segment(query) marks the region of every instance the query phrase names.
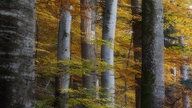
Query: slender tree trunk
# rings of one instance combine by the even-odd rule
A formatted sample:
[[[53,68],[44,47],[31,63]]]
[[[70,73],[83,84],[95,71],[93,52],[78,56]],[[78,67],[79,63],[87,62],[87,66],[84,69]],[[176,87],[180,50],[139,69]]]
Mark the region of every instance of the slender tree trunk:
[[[164,82],[164,44],[163,23],[163,9],[162,0],[143,0],[142,3],[142,54],[142,76],[141,83],[142,81],[141,88],[141,108],[162,108],[164,104],[164,97],[165,93]]]
[[[129,105],[128,104],[128,97],[126,93],[128,91],[127,87],[128,89],[127,85],[127,81],[125,79],[124,84],[124,89],[125,95],[124,96],[125,102],[125,106]]]
[[[82,58],[83,60],[87,60],[87,62],[85,62],[86,67],[84,67],[90,69],[90,70],[88,71],[88,75],[83,75],[83,87],[86,88],[87,88],[87,92],[91,95],[92,98],[94,98],[98,97],[98,74],[96,70],[94,70],[96,69],[97,50],[97,46],[94,43],[94,41],[96,37],[95,29],[96,17],[96,1],[94,0],[81,0],[81,15],[82,13],[81,22],[81,26],[82,38],[81,42],[82,48]],[[91,69],[90,68],[91,67],[96,68],[95,69],[92,69]]]
[[[178,92],[177,93],[176,85],[169,85],[167,86],[166,87],[165,92],[166,98],[165,105],[170,107],[171,108],[176,108],[177,104],[176,104],[179,99],[177,98],[180,96],[177,96]],[[176,83],[176,79],[177,73],[176,67],[174,67],[170,69],[170,74],[172,74],[174,79],[174,83]]]
[[[188,93],[183,92],[182,95],[183,95],[182,98],[183,108],[190,108],[190,97]]]
[[[35,75],[34,70],[35,42],[35,0],[0,0],[0,102],[1,108],[35,108],[34,95],[34,87]]]
[[[183,108],[190,108],[190,98],[187,92],[183,91],[182,96],[182,98]],[[183,65],[183,66],[180,67],[180,71],[182,76],[181,80],[185,81],[188,80],[188,66]],[[185,40],[184,35],[183,37],[182,35],[179,39],[179,42],[182,46],[184,50]]]
[[[184,81],[189,79],[188,76],[188,66],[182,66],[181,65],[180,70],[182,76],[182,80],[184,80]]]
[[[175,83],[177,79],[177,77],[176,79],[177,75],[177,72],[176,67],[174,67],[170,70],[171,72],[172,75],[173,73],[174,81]]]
[[[103,24],[102,39],[105,41],[103,45],[102,44],[101,53],[101,59],[109,65],[113,66],[114,64],[114,42],[115,36],[116,22],[117,4],[117,0],[106,0],[105,3],[103,19]],[[113,107],[115,103],[115,86],[114,71],[111,69],[105,70],[107,71],[102,72],[101,77],[102,96],[102,98],[103,98],[111,100],[106,104],[112,105],[110,106]]]
[[[190,98],[187,92],[183,91],[182,96],[182,98],[183,108],[190,108]],[[182,79],[180,80],[186,81],[184,80],[188,80],[188,66],[181,66],[180,69],[182,77]]]
[[[70,79],[69,66],[62,64],[64,63],[59,63],[62,62],[64,60],[70,60],[70,37],[71,23],[71,19],[72,19],[71,15],[69,11],[70,8],[72,8],[71,5],[67,4],[68,5],[65,5],[63,10],[61,10],[61,17],[59,25],[58,40],[58,61],[59,61],[58,65],[59,71],[58,75],[55,80],[55,91],[56,91],[55,95],[56,99],[55,108],[68,108],[67,102],[68,100],[68,91],[70,83]]]
[[[132,27],[133,32],[132,36],[133,34],[133,38],[134,54],[134,61],[137,62],[141,62],[141,55],[142,57],[141,50],[142,44],[141,39],[142,41],[141,33],[142,29],[141,31],[141,21],[138,20],[140,19],[137,19],[133,18],[133,22]],[[137,85],[135,90],[136,104],[136,108],[140,108],[141,107],[140,104],[141,106],[140,100],[141,102],[141,89],[140,87],[141,83],[140,85],[141,81],[140,74],[136,75],[135,76],[135,80]],[[137,17],[141,15],[141,11],[140,0],[131,0],[132,10],[132,14],[133,16],[137,16]],[[138,70],[141,71],[141,68]],[[140,66],[135,66],[138,67]]]

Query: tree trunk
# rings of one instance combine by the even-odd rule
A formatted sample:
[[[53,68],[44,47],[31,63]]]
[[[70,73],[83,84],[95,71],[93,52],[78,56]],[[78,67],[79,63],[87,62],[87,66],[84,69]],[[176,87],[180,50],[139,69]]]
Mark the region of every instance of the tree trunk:
[[[190,98],[187,92],[183,91],[182,96],[182,98],[183,108],[190,108]],[[183,81],[188,80],[188,66],[181,66],[180,69],[182,77],[182,79]]]
[[[165,105],[170,107],[171,108],[176,108],[177,104],[178,99],[179,101],[178,97],[180,97],[176,94],[178,94],[177,88],[176,90],[176,85],[174,84],[175,85],[170,85],[166,86],[165,93],[166,98]],[[170,69],[170,74],[172,74],[174,79],[174,83],[176,83],[177,72],[176,67],[174,67]]]
[[[183,92],[182,95],[183,95],[182,98],[183,108],[190,108],[190,95],[189,97],[188,93]]]
[[[133,34],[132,33],[133,37],[133,41],[134,53],[134,61],[137,62],[141,62],[141,58],[142,54],[141,55],[141,50],[140,50],[142,46],[142,41],[141,43],[142,38],[141,33],[142,29],[141,31],[141,21],[138,20],[140,19],[137,19],[133,18],[133,22],[132,26]],[[140,87],[141,83],[140,85],[141,81],[140,74],[136,74],[135,76],[135,80],[137,85],[135,89],[136,106],[136,108],[140,108],[141,107],[140,104],[141,106],[140,100],[141,102],[141,89]],[[140,16],[141,15],[141,11],[140,0],[131,0],[132,11],[132,15],[136,16]],[[141,71],[141,68],[138,70]],[[135,67],[139,67],[141,66],[137,66]]]
[[[190,98],[187,92],[183,91],[182,96],[182,98],[183,108],[190,108]],[[181,80],[185,81],[188,80],[188,66],[183,65],[183,66],[180,67],[180,71],[182,76]],[[182,35],[179,39],[179,42],[182,46],[184,50],[185,40],[184,35],[183,37]]]
[[[81,26],[82,38],[81,42],[82,52],[82,59],[86,61],[85,63],[86,67],[84,68],[88,68],[87,76],[85,73],[83,76],[83,87],[87,89],[88,95],[89,93],[91,97],[94,98],[98,97],[98,85],[99,87],[98,78],[98,74],[96,70],[96,66],[97,52],[97,47],[94,43],[94,42],[96,38],[95,24],[96,22],[96,1],[94,0],[81,0],[81,15],[82,13],[81,20]],[[91,67],[95,68],[95,69],[91,69],[90,67]]]
[[[180,69],[182,77],[182,80],[185,80],[183,81],[188,80],[188,66],[181,66]]]
[[[172,67],[174,68],[171,68],[170,72],[171,70],[171,74],[173,74],[174,80],[175,83],[177,79],[177,72],[176,67]]]
[[[125,95],[124,96],[125,102],[125,106],[129,105],[128,104],[128,98],[127,94],[128,88],[127,90],[128,86],[127,88],[127,82],[125,78],[124,85],[124,91]]]
[[[70,8],[72,8],[71,5],[67,4],[69,5],[65,5],[63,10],[61,12],[61,17],[59,26],[58,39],[58,63],[59,61],[58,66],[59,71],[58,75],[55,80],[55,91],[56,103],[55,108],[68,108],[67,102],[68,100],[68,91],[70,83],[70,79],[69,66],[62,64],[64,63],[59,63],[62,62],[64,60],[70,60],[70,37],[71,23],[71,19],[72,19],[71,15],[69,11]]]
[[[34,95],[34,84],[35,78],[34,67],[35,45],[35,22],[36,24],[35,17],[35,0],[0,0],[0,102],[1,108],[35,108]]]
[[[163,24],[163,9],[162,0],[145,0],[143,1],[142,2],[142,38],[142,74],[141,83],[142,81],[141,88],[141,108],[162,108],[164,104],[164,96],[165,92],[164,83],[164,43]]]
[[[103,18],[103,24],[102,39],[105,41],[103,45],[102,44],[101,53],[101,57],[102,61],[106,62],[109,65],[113,66],[114,64],[114,42],[115,36],[116,22],[117,4],[117,0],[106,0],[105,3],[104,13]],[[113,69],[109,69],[103,72],[102,71],[101,78],[102,96],[102,98],[108,99],[110,101],[107,103],[106,104],[111,105],[111,107],[113,107],[115,103],[115,84],[114,73]]]

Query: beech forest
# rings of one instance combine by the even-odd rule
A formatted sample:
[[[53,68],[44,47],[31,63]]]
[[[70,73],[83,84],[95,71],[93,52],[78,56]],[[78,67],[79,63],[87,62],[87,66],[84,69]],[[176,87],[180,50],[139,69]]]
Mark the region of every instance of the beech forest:
[[[0,108],[192,108],[192,0],[0,0]]]

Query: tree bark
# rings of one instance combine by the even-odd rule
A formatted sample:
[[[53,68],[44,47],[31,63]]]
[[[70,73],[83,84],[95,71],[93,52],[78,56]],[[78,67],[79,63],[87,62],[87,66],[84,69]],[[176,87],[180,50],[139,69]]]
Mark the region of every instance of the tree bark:
[[[182,80],[185,80],[183,81],[188,80],[188,66],[182,66],[181,65],[180,70],[182,76]]]
[[[187,92],[183,91],[182,96],[182,100],[183,108],[190,108],[190,98]],[[180,69],[182,77],[182,79],[180,80],[186,81],[184,80],[188,80],[188,66],[181,66]]]
[[[183,92],[182,95],[183,95],[182,98],[183,108],[190,108],[190,97],[188,93]]]
[[[133,41],[134,53],[134,61],[137,62],[141,62],[141,58],[142,54],[141,55],[141,50],[140,50],[142,46],[142,40],[141,31],[142,33],[141,25],[141,21],[138,20],[140,19],[133,18],[133,22],[132,26],[133,34],[132,33],[133,37]],[[141,86],[141,81],[140,74],[136,74],[135,76],[135,80],[137,85],[135,89],[136,106],[136,108],[140,108],[141,107],[140,104],[141,106],[140,100],[141,102],[141,89],[140,84]],[[132,10],[132,14],[133,16],[137,16],[137,17],[141,15],[141,11],[140,0],[131,0]],[[141,67],[140,69],[137,70],[141,71]],[[139,67],[141,66],[137,66],[135,67]]]
[[[171,108],[176,108],[177,104],[177,101],[180,99],[177,97],[180,97],[176,94],[178,94],[178,90],[176,89],[176,85],[174,84],[175,85],[170,85],[166,86],[165,90],[165,94],[166,98],[165,105],[170,107]],[[174,79],[174,83],[176,83],[177,72],[176,67],[174,67],[170,69],[170,74],[172,74]]]
[[[182,98],[183,108],[190,108],[190,98],[187,92],[183,91],[182,96]],[[188,80],[188,66],[184,65],[180,67],[181,76],[182,76],[181,80],[184,81]],[[182,46],[184,50],[185,45],[184,47],[185,43],[185,39],[184,36],[182,36],[179,38],[179,42]]]
[[[35,108],[34,95],[34,86],[35,76],[34,70],[35,42],[35,22],[36,24],[35,17],[35,0],[0,0],[0,72],[0,104],[2,108]]]
[[[88,74],[84,74],[83,77],[83,87],[87,89],[88,94],[90,94],[91,98],[95,98],[98,97],[98,88],[99,84],[98,79],[98,73],[96,69],[97,55],[97,47],[94,42],[96,38],[95,24],[96,22],[96,1],[94,0],[81,0],[81,15],[82,13],[81,20],[81,26],[82,38],[81,42],[82,52],[82,59],[86,61],[85,63],[86,67],[84,68],[88,68],[88,72],[85,72]],[[91,69],[90,67],[96,68],[95,69]]]
[[[177,72],[176,67],[172,67],[174,68],[171,68],[170,72],[171,70],[171,74],[173,74],[174,80],[175,83],[177,79]]]
[[[164,104],[164,97],[165,93],[164,82],[164,44],[163,23],[163,9],[162,0],[146,0],[142,1],[142,74],[141,83],[142,81],[141,88],[141,108],[162,108]]]
[[[113,66],[114,64],[114,42],[115,36],[116,22],[117,4],[117,0],[106,0],[105,2],[103,18],[103,24],[102,39],[105,41],[103,45],[102,44],[101,53],[101,57],[102,61],[106,62],[109,65]],[[101,77],[102,96],[102,98],[108,99],[110,101],[107,103],[106,104],[111,105],[111,107],[114,107],[115,101],[115,86],[114,71],[111,69],[105,70],[107,71],[102,72]]]
[[[72,17],[69,10],[73,7],[70,6],[72,5],[66,4],[61,11],[61,17],[59,26],[58,39],[58,56],[57,54],[58,60],[58,67],[59,71],[58,75],[55,79],[55,95],[56,99],[55,108],[68,108],[67,102],[68,100],[68,91],[70,83],[70,79],[69,66],[62,64],[64,63],[59,63],[65,60],[70,60],[70,39],[71,23]]]

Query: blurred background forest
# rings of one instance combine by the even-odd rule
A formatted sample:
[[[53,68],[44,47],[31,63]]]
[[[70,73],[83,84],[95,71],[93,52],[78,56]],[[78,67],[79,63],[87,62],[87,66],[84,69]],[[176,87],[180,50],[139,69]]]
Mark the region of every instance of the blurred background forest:
[[[68,103],[70,107],[74,107],[80,104],[83,104],[92,108],[102,108],[101,100],[98,98],[85,98],[86,93],[86,89],[83,89],[83,76],[87,74],[90,70],[94,70],[96,67],[91,67],[90,63],[82,58],[82,43],[81,19],[84,15],[81,11],[80,0],[37,0],[36,7],[37,11],[36,40],[36,90],[37,108],[48,108],[54,105],[55,83],[55,77],[57,77],[59,72],[57,55],[58,47],[59,22],[61,19],[61,12],[65,3],[70,4],[70,7],[65,9],[70,12],[72,19],[71,18],[70,45],[70,59],[58,61],[62,64],[69,67],[68,71],[70,74],[70,85],[68,89],[61,89],[62,92],[69,91],[69,98]],[[110,66],[101,61],[101,46],[104,42],[102,39],[102,32],[103,16],[102,16],[104,4],[104,0],[95,0],[96,2],[95,8],[96,12],[95,19],[95,36],[92,42],[97,48],[96,57],[95,61],[96,65],[97,75],[99,79],[103,71],[107,69],[113,69],[115,73],[115,105],[120,108],[135,108],[136,104],[136,89],[140,87],[137,81],[141,76],[141,60],[135,60],[134,52],[141,51],[141,47],[134,47],[133,31],[133,24],[136,22],[141,22],[141,12],[137,14],[133,14],[133,7],[130,0],[118,0],[117,17],[114,45],[114,66]],[[191,92],[192,84],[192,67],[191,63],[192,39],[192,1],[188,0],[163,0],[164,14],[164,30],[165,40],[164,38],[165,45],[164,62],[166,94],[165,105],[168,108],[174,104],[178,108],[182,108],[183,104],[182,98],[184,94],[187,94],[189,100],[192,100]],[[183,69],[187,72],[187,79],[183,81]],[[141,11],[141,5],[137,8]],[[103,82],[99,81],[98,84],[100,85]],[[138,39],[138,43],[142,38]],[[101,95],[99,91],[97,95]],[[97,88],[100,89],[100,86]]]

